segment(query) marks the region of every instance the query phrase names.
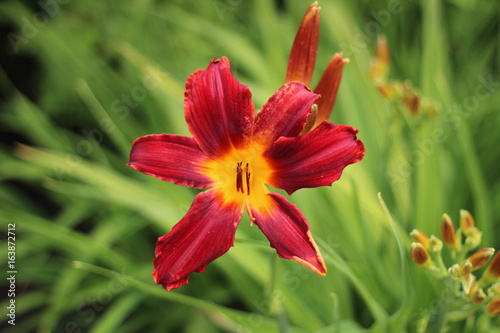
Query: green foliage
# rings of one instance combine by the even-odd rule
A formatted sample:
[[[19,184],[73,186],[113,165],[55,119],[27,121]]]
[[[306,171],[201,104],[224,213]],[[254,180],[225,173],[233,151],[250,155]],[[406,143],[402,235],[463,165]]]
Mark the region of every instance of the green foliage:
[[[331,121],[356,126],[367,150],[365,160],[349,167],[332,187],[300,190],[290,197],[308,219],[329,270],[326,277],[318,276],[294,262],[279,259],[262,234],[244,218],[237,233],[235,248],[209,266],[204,274],[193,274],[188,285],[169,293],[154,284],[151,275],[155,241],[183,217],[197,192],[138,173],[125,165],[133,139],[151,133],[189,134],[183,116],[183,83],[197,68],[206,68],[211,58],[229,57],[236,78],[250,87],[257,108],[283,84],[290,47],[308,3],[295,1],[235,0],[187,1],[55,1],[23,2],[11,0],[0,3],[2,38],[0,72],[1,111],[0,180],[2,269],[7,266],[7,225],[15,223],[16,247],[16,326],[9,325],[2,309],[2,332],[363,332],[419,332],[429,328],[434,332],[500,332],[500,319],[486,317],[481,309],[462,319],[448,313],[443,284],[409,261],[410,231],[415,228],[437,236],[442,214],[466,209],[472,213],[483,236],[482,247],[500,248],[500,179],[498,171],[500,132],[500,86],[498,28],[499,7],[495,1],[466,0],[442,1],[321,1],[321,36],[313,86],[333,53],[341,51],[349,58]],[[386,35],[391,53],[390,80],[411,81],[422,100],[434,102],[438,112],[412,114],[403,104],[386,100],[378,92],[369,74],[378,33]],[[5,310],[10,300],[1,300],[0,308]]]

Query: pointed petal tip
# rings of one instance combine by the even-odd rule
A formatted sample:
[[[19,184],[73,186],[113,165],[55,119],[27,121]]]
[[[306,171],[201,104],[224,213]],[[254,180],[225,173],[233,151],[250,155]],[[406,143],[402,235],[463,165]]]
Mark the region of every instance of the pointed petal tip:
[[[158,271],[156,268],[153,272],[153,278],[155,282],[157,285],[161,285],[165,290],[170,291],[174,289],[176,289],[188,283],[189,282],[188,277],[172,282],[163,282],[161,278],[159,276]]]
[[[146,171],[141,168],[138,164],[134,162],[130,162],[125,165],[128,166],[134,169],[135,170],[147,175],[152,176],[156,176],[153,173],[149,172]],[[156,177],[157,178],[161,179],[162,178]],[[170,180],[166,180],[164,181],[168,181]]]
[[[318,26],[319,28],[319,17],[320,19],[319,12],[321,8],[320,6],[319,6],[317,1],[314,2],[307,8],[300,25],[298,30],[307,28],[308,23],[310,25],[312,20],[315,20],[311,23]],[[313,28],[316,29],[316,27]]]
[[[317,13],[321,8],[318,4],[318,2],[316,1],[309,6],[305,13],[304,17],[306,17],[310,15],[316,15]]]
[[[309,229],[306,234],[315,251],[315,256],[310,258],[304,259],[296,256],[289,258],[298,262],[306,267],[310,269],[317,274],[324,277],[327,273],[327,269],[321,253]]]
[[[295,261],[310,269],[318,275],[322,276],[326,276],[327,272],[327,269],[325,264],[320,254],[317,259],[318,263],[313,264],[310,262],[295,256],[296,257],[291,257],[290,259]]]
[[[350,59],[346,58],[343,57],[343,52],[335,52],[330,61],[334,61],[333,60],[340,62],[344,64],[346,64],[350,62]]]

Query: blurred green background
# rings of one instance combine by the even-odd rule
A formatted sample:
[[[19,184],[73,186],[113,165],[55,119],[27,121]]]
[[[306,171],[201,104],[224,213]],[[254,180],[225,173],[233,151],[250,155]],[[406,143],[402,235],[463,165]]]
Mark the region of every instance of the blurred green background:
[[[16,326],[8,325],[6,292],[1,301],[1,332],[363,332],[500,332],[500,319],[484,315],[484,304],[471,306],[459,296],[446,296],[444,283],[409,261],[410,231],[415,228],[438,236],[442,213],[448,213],[457,225],[461,208],[472,212],[483,235],[482,247],[500,248],[500,184],[499,180],[500,144],[500,5],[498,1],[464,0],[321,1],[320,43],[313,86],[333,53],[340,51],[351,61],[346,67],[331,121],[357,127],[368,152],[363,161],[347,168],[342,178],[331,187],[300,190],[289,198],[306,216],[329,269],[327,277],[319,277],[297,263],[279,259],[262,234],[244,218],[237,232],[235,247],[200,274],[193,274],[188,285],[169,293],[154,284],[151,275],[155,240],[166,233],[187,211],[197,191],[141,174],[125,166],[133,139],[154,132],[189,135],[183,116],[183,92],[185,79],[198,68],[206,68],[211,58],[229,57],[236,79],[250,86],[257,109],[283,84],[291,44],[309,1],[224,0],[194,1],[85,1],[68,0],[4,1],[0,4],[1,53],[0,57],[1,129],[0,161],[1,277],[7,272],[7,225],[15,223],[16,247]],[[369,74],[378,34],[386,35],[391,53],[390,82],[410,80],[424,105],[432,105],[438,112],[423,108],[414,115],[403,103],[382,98]],[[447,266],[453,263],[447,251],[443,250]],[[380,192],[387,206],[387,212],[376,194]],[[4,277],[0,285],[10,287]]]

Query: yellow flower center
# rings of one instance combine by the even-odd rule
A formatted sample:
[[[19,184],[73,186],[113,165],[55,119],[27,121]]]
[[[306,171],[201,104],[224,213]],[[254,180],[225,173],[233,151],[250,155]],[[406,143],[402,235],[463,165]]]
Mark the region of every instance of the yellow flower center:
[[[202,172],[214,180],[218,190],[222,195],[225,204],[238,204],[245,205],[251,219],[253,219],[250,209],[250,206],[261,211],[269,206],[269,200],[267,196],[268,190],[266,186],[273,171],[267,161],[262,155],[264,148],[259,145],[254,144],[242,149],[232,149],[222,157],[215,159],[208,160],[202,168]]]

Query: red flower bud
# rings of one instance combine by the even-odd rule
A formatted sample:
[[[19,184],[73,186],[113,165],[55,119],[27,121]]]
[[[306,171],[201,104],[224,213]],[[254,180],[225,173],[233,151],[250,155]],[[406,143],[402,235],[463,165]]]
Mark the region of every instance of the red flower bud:
[[[413,241],[422,244],[427,250],[429,247],[429,239],[427,235],[423,232],[417,229],[413,229],[410,233],[410,235]]]
[[[307,10],[303,18],[296,35],[294,41],[289,58],[287,72],[285,82],[298,81],[303,83],[308,86],[309,86],[313,73],[317,52],[319,36],[319,31],[320,17],[319,12],[320,8],[315,1]]]
[[[419,243],[414,242],[411,244],[410,255],[411,259],[418,265],[423,267],[427,267],[431,264],[431,260],[429,255],[427,251],[423,246],[423,245]]]
[[[375,59],[373,61],[371,65],[370,71],[370,75],[373,80],[383,80],[386,78],[389,71],[390,58],[390,54],[388,45],[387,40],[384,36],[379,36],[377,40],[376,49]]]
[[[487,305],[486,309],[486,313],[490,316],[496,316],[500,315],[500,298],[498,298],[493,300]]]
[[[473,271],[478,269],[484,266],[491,258],[495,252],[495,248],[485,248],[476,252],[466,259],[469,260],[472,265],[472,269]]]
[[[489,265],[484,273],[482,278],[481,279],[481,283],[484,285],[490,284],[500,279],[500,252],[497,252],[496,254],[491,261]]]
[[[456,236],[456,233],[454,225],[451,219],[447,214],[443,214],[441,226],[441,233],[443,238],[443,242],[450,248],[454,250],[459,250],[460,246],[460,244]]]
[[[464,210],[460,210],[460,226],[461,230],[464,235],[469,236],[470,230],[475,227],[475,224],[474,219],[470,213],[468,211]]]
[[[479,288],[478,284],[475,278],[474,278],[469,291],[470,298],[472,303],[478,304],[484,302],[487,298],[487,297],[482,288]]]

